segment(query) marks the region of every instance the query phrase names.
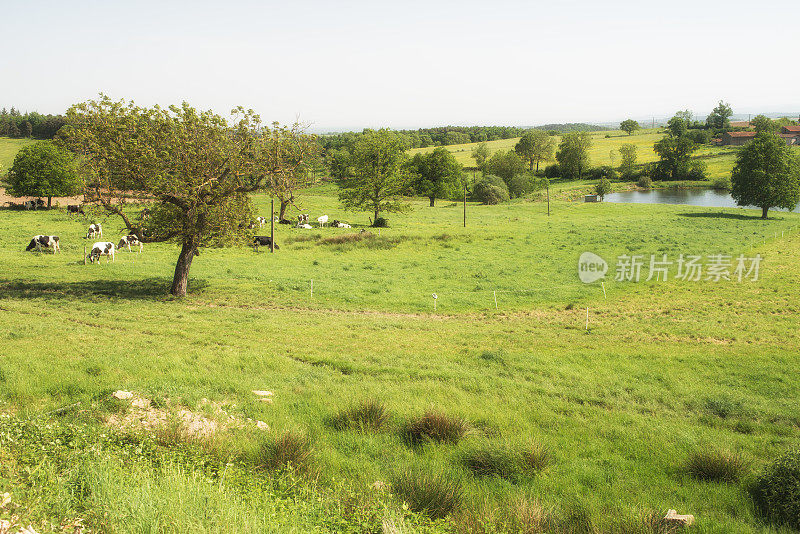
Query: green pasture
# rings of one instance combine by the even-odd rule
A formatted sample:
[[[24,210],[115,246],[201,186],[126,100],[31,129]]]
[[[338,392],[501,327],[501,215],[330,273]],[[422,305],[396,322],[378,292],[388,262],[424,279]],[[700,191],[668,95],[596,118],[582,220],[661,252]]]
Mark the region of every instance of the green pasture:
[[[549,218],[544,203],[521,200],[498,206],[468,205],[466,229],[460,203],[415,201],[409,214],[388,216],[391,227],[352,239],[368,222],[366,214],[342,212],[330,184],[302,192],[299,203],[305,212],[350,222],[355,228],[300,230],[277,225],[277,253],[243,247],[203,250],[193,263],[189,297],[179,300],[165,297],[178,251],[173,244],[146,245],[143,254],[119,252],[114,263],[83,265],[86,226],[94,219],[104,223],[104,240],[118,241],[120,222],[95,213],[79,218],[58,210],[34,212],[0,210],[0,412],[50,425],[37,430],[49,445],[22,448],[0,421],[0,490],[12,491],[33,519],[55,523],[82,515],[108,531],[206,532],[226,527],[229,531],[376,531],[387,516],[407,522],[406,530],[456,531],[458,519],[431,521],[406,514],[400,498],[386,494],[363,527],[340,492],[345,487],[364,494],[375,481],[387,482],[406,469],[419,468],[463,479],[465,509],[529,498],[556,518],[581,510],[604,533],[653,510],[695,514],[698,532],[772,532],[756,515],[742,482],[698,481],[687,472],[686,461],[693,452],[711,450],[740,454],[751,477],[774,457],[799,443],[797,294],[800,289],[800,215],[774,211],[766,222],[754,210],[553,201]],[[63,429],[80,424],[109,440],[100,407],[114,389],[130,390],[175,407],[201,411],[209,403],[224,404],[235,418],[266,421],[269,437],[291,430],[311,437],[315,478],[277,478],[209,460],[184,463],[144,454],[140,445],[99,446],[98,455],[68,449],[80,457],[79,471],[65,460]],[[757,281],[649,281],[614,282],[618,255],[665,255],[762,255],[761,275]],[[541,472],[514,481],[473,475],[462,465],[465,452],[485,442],[508,446],[538,442],[547,452],[549,463]],[[410,447],[399,437],[403,423],[431,408],[465,419],[473,430],[461,443]],[[381,400],[393,415],[386,429],[376,433],[334,429],[330,417],[365,398]],[[577,257],[587,250],[604,257],[611,267],[604,284],[582,284],[577,277]],[[31,235],[41,233],[61,236],[62,254],[24,252]],[[263,438],[248,432],[234,435],[228,446],[247,449]],[[273,390],[274,403],[259,402],[251,390]],[[269,214],[267,196],[253,198],[259,214]]]
[[[17,152],[24,146],[34,143],[36,140],[26,139],[13,139],[2,137],[0,137],[0,173],[5,174],[12,165]]]

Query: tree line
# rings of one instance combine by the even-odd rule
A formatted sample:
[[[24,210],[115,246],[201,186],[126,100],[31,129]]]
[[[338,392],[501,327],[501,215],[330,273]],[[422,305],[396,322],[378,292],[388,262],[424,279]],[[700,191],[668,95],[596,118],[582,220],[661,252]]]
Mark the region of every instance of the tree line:
[[[0,136],[15,138],[23,138],[52,139],[58,131],[65,123],[65,118],[61,115],[44,115],[37,112],[27,112],[23,114],[12,106],[8,111],[5,107],[0,112]]]

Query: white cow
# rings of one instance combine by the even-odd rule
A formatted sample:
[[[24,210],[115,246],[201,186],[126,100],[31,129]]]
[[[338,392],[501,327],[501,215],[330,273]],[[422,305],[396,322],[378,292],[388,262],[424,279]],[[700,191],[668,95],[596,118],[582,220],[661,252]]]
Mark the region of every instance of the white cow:
[[[100,223],[93,223],[89,225],[88,231],[86,237],[87,239],[91,237],[102,237],[102,228]]]
[[[297,228],[302,229],[313,229],[313,228],[310,224],[306,223],[302,224],[298,224],[297,227]]]
[[[110,242],[97,242],[92,245],[91,253],[86,257],[89,258],[91,263],[95,263],[95,259],[99,264],[100,257],[103,255],[107,256],[113,263],[115,260],[115,251],[116,249],[114,243]]]
[[[131,245],[135,246],[139,245],[139,252],[141,253],[143,249],[143,243],[139,240],[137,235],[133,234],[122,236],[118,245],[117,244],[117,249],[121,249],[126,246],[131,253]]]
[[[328,222],[328,218],[329,219],[327,215],[323,215],[317,218],[317,220],[320,227],[324,227],[324,225]]]
[[[265,226],[266,222],[266,218],[261,216],[258,216],[256,219],[259,228],[263,228]]]
[[[59,236],[43,235],[35,235],[26,248],[26,252],[35,249],[40,253],[42,248],[53,248],[53,253],[60,252]]]

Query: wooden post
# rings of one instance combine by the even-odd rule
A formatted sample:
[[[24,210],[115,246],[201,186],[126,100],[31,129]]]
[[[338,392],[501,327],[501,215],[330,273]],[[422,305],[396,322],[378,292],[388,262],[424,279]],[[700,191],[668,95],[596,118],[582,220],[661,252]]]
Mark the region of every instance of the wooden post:
[[[83,264],[86,265],[86,246],[84,246],[84,247]]]
[[[467,195],[466,182],[464,185],[464,190],[463,211],[463,226],[465,229],[466,225],[466,205]]]
[[[274,254],[274,246],[275,242],[274,235],[274,197],[272,197],[271,202],[271,216],[270,221],[271,225],[270,236],[270,252]]]
[[[548,180],[546,185],[547,191],[547,215],[550,216],[550,206],[549,187],[549,178],[546,180]]]

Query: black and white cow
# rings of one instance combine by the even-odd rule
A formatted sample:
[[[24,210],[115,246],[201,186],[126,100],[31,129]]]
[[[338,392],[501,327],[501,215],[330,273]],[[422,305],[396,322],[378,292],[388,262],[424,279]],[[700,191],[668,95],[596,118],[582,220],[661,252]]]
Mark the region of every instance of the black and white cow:
[[[67,205],[67,212],[70,213],[77,213],[75,214],[85,215],[81,205]]]
[[[143,249],[143,243],[139,240],[137,235],[131,234],[127,235],[121,237],[119,244],[117,245],[117,249],[121,249],[126,246],[131,253],[131,246],[137,246],[138,244],[140,254]]]
[[[104,255],[108,257],[112,262],[115,261],[115,245],[111,242],[95,242],[92,246],[91,252],[86,256],[89,258],[91,263],[98,262],[99,265],[100,256]]]
[[[270,246],[271,242],[270,236],[254,236],[253,243],[256,248],[259,246]],[[276,243],[274,247],[276,250],[280,248]]]
[[[89,225],[88,231],[86,237],[87,239],[91,237],[102,237],[102,226],[98,223],[93,223]]]
[[[298,226],[309,223],[309,215],[307,214],[301,214],[299,215],[298,216]]]
[[[42,199],[38,199],[34,201],[33,200],[29,200],[24,202],[24,206],[26,210],[36,210],[40,208],[44,207],[45,203]]]
[[[25,250],[28,251],[35,249],[40,253],[42,248],[53,248],[53,253],[60,252],[59,236],[41,235],[34,236]]]
[[[265,226],[266,222],[266,218],[261,216],[258,216],[256,219],[257,225],[258,223],[259,228],[263,228]]]

